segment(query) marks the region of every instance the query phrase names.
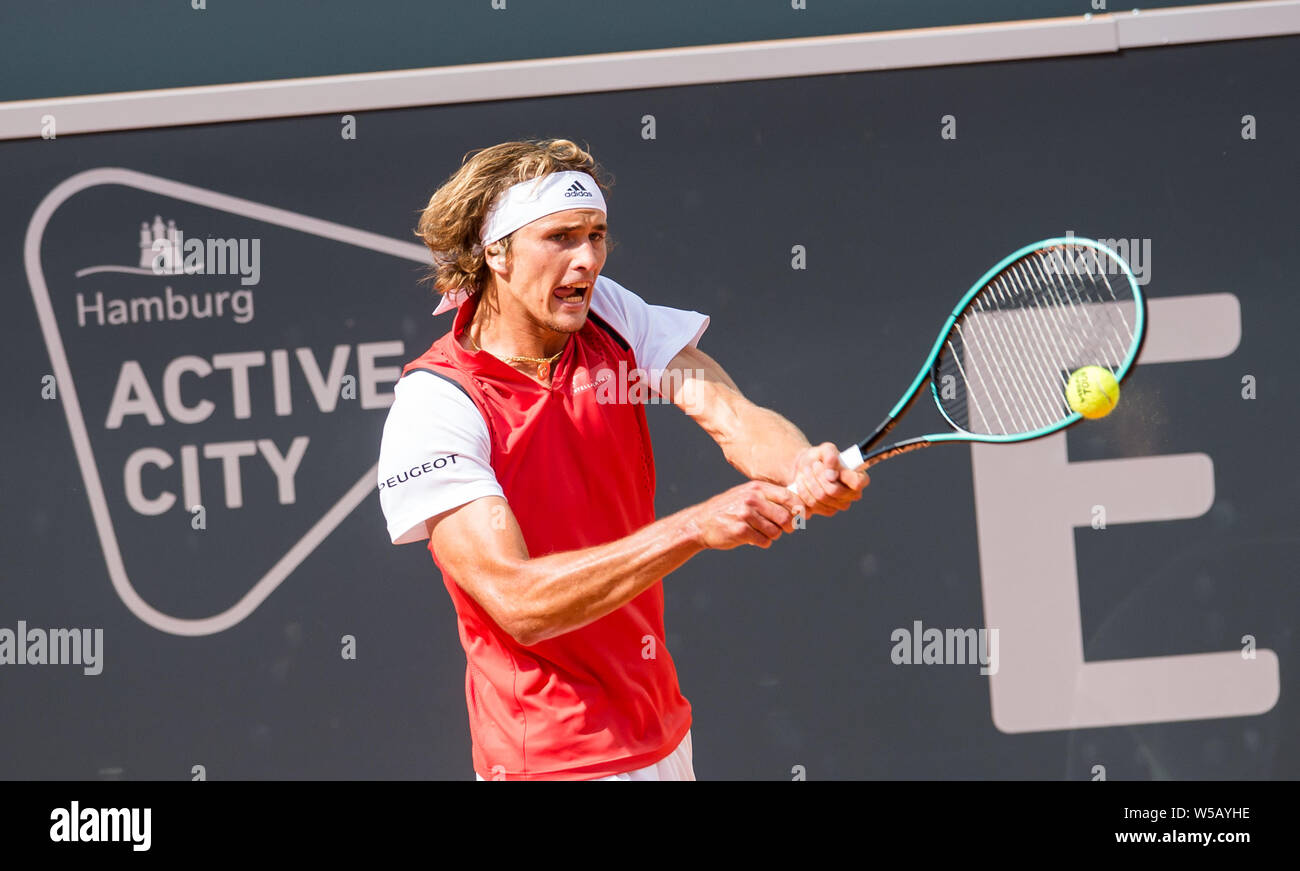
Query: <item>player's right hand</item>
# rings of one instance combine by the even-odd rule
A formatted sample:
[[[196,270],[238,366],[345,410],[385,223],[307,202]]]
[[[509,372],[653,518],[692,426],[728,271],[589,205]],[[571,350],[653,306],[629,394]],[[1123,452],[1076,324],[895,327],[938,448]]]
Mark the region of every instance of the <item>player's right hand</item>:
[[[725,550],[744,545],[753,545],[766,548],[784,532],[793,532],[796,515],[802,508],[803,502],[786,487],[755,480],[732,488],[695,507],[692,519],[702,544],[708,548]]]

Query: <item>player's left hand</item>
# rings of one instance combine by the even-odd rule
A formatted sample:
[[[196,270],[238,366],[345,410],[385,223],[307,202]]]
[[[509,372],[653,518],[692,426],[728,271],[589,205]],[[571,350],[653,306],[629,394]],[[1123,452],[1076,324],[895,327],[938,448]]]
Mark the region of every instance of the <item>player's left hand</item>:
[[[794,481],[796,492],[810,514],[828,516],[847,509],[862,497],[862,491],[869,483],[869,476],[863,471],[852,471],[842,467],[839,458],[839,449],[831,441],[807,448],[796,459],[796,471]]]

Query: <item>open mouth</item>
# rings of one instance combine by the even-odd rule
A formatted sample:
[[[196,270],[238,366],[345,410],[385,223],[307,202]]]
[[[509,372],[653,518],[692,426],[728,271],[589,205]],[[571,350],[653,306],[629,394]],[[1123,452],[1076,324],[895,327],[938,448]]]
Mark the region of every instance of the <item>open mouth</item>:
[[[580,282],[569,285],[566,285],[555,289],[554,294],[566,304],[575,305],[581,304],[584,300],[591,287],[591,282]]]

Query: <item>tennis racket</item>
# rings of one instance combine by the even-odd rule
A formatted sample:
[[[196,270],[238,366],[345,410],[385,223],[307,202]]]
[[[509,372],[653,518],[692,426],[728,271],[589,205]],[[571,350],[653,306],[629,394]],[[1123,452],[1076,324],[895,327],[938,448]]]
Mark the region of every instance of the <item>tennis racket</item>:
[[[985,273],[955,306],[915,379],[887,416],[868,437],[839,453],[843,466],[859,470],[899,455],[945,442],[1015,443],[1040,438],[1063,430],[1083,419],[1066,401],[1066,386],[1073,371],[1090,364],[1106,368],[1121,382],[1133,367],[1145,334],[1145,302],[1130,267],[1112,250],[1090,239],[1073,237],[1042,240],[1012,253]],[[921,394],[926,384],[950,430],[880,445]]]

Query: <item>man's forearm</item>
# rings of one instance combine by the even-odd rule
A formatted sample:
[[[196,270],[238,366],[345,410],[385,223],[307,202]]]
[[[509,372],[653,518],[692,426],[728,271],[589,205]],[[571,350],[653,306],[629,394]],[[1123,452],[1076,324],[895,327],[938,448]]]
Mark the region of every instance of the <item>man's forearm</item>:
[[[747,477],[782,485],[788,484],[794,479],[797,456],[811,446],[809,440],[794,424],[776,412],[756,405],[739,395],[730,401],[729,413],[722,418],[724,425],[715,433],[711,433],[722,449],[727,461]]]
[[[690,508],[651,523],[628,536],[603,545],[530,559],[520,565],[515,594],[513,636],[526,646],[581,628],[623,606],[705,548]]]
[[[794,478],[798,456],[811,446],[809,440],[793,423],[774,411],[757,406],[746,398],[730,375],[712,358],[697,348],[687,347],[676,356],[665,374],[662,389],[719,444],[728,462],[748,478],[783,485],[789,484]]]

